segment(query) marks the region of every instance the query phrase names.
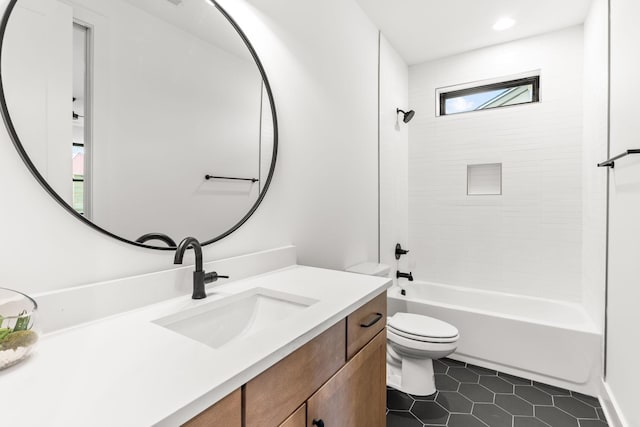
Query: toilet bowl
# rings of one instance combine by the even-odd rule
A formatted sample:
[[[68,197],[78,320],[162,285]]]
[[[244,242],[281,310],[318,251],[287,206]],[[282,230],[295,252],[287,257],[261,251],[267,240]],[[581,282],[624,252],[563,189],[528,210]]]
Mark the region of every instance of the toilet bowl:
[[[396,389],[410,394],[423,396],[430,395],[436,392],[433,360],[448,356],[456,350],[459,334],[455,327],[443,321],[422,315],[399,312],[387,319],[387,385]]]
[[[387,318],[387,385],[401,391],[414,395],[424,396],[436,393],[433,359],[438,359],[448,356],[456,350],[459,334],[455,327],[441,320],[417,314],[399,312]],[[391,268],[383,264],[369,262],[356,265],[345,270],[350,272],[378,276],[388,277]]]

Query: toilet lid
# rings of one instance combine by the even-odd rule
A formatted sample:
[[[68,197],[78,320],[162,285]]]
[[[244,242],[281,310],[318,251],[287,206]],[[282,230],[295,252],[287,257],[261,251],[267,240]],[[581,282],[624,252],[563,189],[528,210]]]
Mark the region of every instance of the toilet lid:
[[[412,336],[428,338],[453,338],[458,336],[458,330],[453,326],[443,321],[436,319],[427,316],[409,313],[397,313],[388,320],[388,326],[392,329]]]

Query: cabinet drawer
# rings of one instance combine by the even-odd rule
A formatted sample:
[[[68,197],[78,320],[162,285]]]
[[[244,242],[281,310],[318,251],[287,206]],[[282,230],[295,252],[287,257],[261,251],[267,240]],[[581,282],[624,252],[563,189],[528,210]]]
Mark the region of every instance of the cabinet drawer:
[[[183,425],[183,427],[241,427],[242,405],[241,393],[240,388],[230,394],[220,401],[196,416]]]
[[[387,316],[387,301],[386,292],[384,292],[347,317],[347,360],[351,358],[380,332],[385,328]]]
[[[277,426],[304,403],[319,388],[345,364],[346,321],[344,319],[246,384],[244,390],[245,427],[272,426]]]

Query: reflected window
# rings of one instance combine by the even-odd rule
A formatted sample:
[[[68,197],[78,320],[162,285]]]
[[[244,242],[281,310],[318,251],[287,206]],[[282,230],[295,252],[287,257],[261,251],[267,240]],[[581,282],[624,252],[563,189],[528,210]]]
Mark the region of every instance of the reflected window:
[[[539,102],[539,97],[540,75],[527,78],[512,80],[446,92],[440,92],[440,115],[442,116],[497,108],[516,105]]]
[[[88,80],[89,69],[88,62],[88,56],[90,29],[74,22],[73,27],[73,65],[72,124],[73,130],[72,151],[72,207],[80,214],[88,218],[89,214],[88,168],[90,164],[88,156],[89,135],[89,118],[87,105],[89,97]]]

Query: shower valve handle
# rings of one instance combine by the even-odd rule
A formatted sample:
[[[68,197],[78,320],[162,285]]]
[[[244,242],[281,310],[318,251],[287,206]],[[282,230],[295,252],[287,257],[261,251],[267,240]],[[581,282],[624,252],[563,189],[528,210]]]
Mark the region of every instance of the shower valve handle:
[[[402,244],[398,243],[395,248],[395,256],[396,260],[399,260],[402,255],[406,255],[409,251],[409,250],[402,249],[401,245]]]

